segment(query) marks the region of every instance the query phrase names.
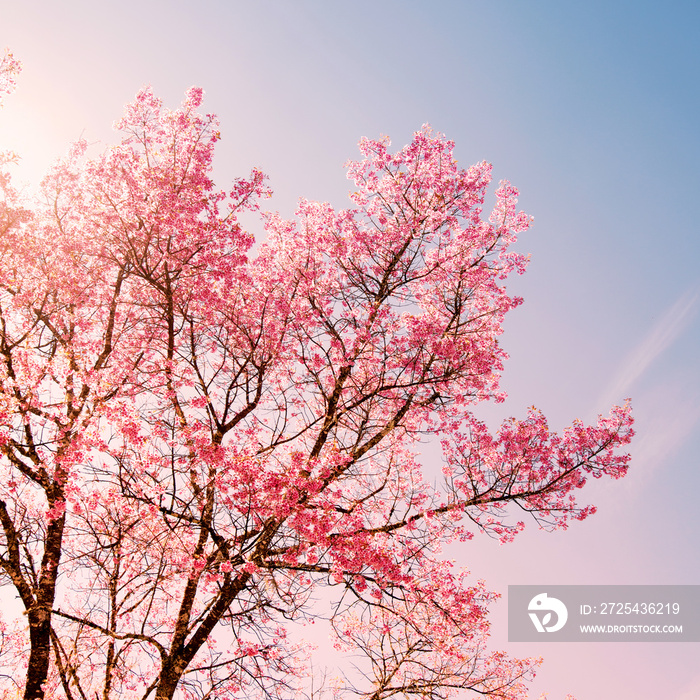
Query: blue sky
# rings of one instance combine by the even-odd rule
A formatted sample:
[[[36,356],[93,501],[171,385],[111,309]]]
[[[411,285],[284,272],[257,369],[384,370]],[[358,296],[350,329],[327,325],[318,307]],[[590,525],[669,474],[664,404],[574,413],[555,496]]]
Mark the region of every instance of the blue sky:
[[[507,321],[503,344],[511,355],[503,380],[510,397],[506,405],[483,412],[488,419],[523,415],[528,405],[538,405],[559,429],[578,416],[586,420],[631,395],[638,425],[630,474],[621,482],[593,484],[586,497],[600,507],[596,516],[561,533],[545,534],[531,527],[510,547],[480,539],[449,552],[497,591],[516,583],[700,584],[700,512],[695,495],[700,491],[700,234],[697,211],[700,188],[700,5],[694,2],[515,0],[462,1],[363,0],[350,3],[295,0],[100,3],[72,0],[57,3],[0,1],[0,47],[9,46],[25,66],[17,90],[0,112],[0,150],[12,148],[24,158],[15,176],[30,183],[81,134],[91,142],[110,142],[112,124],[140,87],[149,82],[170,106],[178,105],[186,88],[196,83],[206,90],[206,110],[219,114],[223,138],[216,159],[216,180],[223,186],[256,165],[268,174],[275,194],[270,206],[291,217],[299,196],[347,205],[343,161],[357,156],[357,139],[387,134],[398,148],[426,121],[455,141],[457,158],[465,165],[484,159],[493,163],[495,179],[508,178],[521,190],[521,205],[536,221],[517,246],[533,255],[528,273],[511,285],[526,301]],[[554,700],[571,691],[580,700],[694,700],[700,697],[700,672],[692,670],[700,650],[696,644],[617,644],[507,645],[503,607],[494,611],[494,642],[515,654],[546,656],[531,697],[546,689]]]

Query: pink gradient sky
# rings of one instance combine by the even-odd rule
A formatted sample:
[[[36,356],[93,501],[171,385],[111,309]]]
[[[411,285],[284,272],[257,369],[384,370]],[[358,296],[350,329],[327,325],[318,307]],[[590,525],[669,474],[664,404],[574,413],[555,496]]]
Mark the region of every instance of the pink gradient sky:
[[[564,532],[545,534],[532,525],[510,546],[479,537],[448,552],[505,597],[493,613],[493,644],[514,654],[546,656],[530,697],[546,690],[556,700],[570,692],[580,700],[700,700],[699,644],[507,644],[505,596],[508,584],[700,584],[700,463],[700,238],[695,208],[700,188],[700,137],[697,128],[700,6],[692,2],[562,2],[364,0],[348,3],[295,0],[100,3],[72,0],[57,3],[0,1],[0,49],[7,45],[25,65],[17,89],[0,112],[0,150],[14,149],[24,158],[14,177],[30,184],[81,135],[98,147],[112,138],[110,126],[141,86],[147,83],[172,107],[191,84],[206,89],[205,109],[220,115],[222,138],[216,162],[216,180],[223,186],[256,165],[268,174],[275,193],[271,207],[290,217],[300,196],[345,206],[348,187],[341,164],[357,154],[356,140],[387,133],[399,147],[426,121],[457,142],[456,155],[464,165],[484,159],[494,163],[495,179],[508,178],[521,190],[521,205],[536,221],[518,247],[533,254],[528,274],[511,285],[526,301],[507,321],[503,344],[511,355],[503,380],[510,400],[482,412],[490,420],[523,413],[533,403],[560,429],[576,417],[588,420],[631,395],[637,422],[631,472],[625,480],[592,484],[582,498],[599,505],[598,514]],[[425,463],[436,464],[429,448]]]

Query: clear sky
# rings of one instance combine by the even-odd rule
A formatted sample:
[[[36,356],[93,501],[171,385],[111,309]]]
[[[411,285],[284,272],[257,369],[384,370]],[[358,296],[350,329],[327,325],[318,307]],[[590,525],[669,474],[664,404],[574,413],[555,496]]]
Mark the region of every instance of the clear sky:
[[[205,109],[220,115],[222,136],[216,162],[216,180],[221,187],[256,165],[267,173],[275,193],[270,206],[290,217],[300,196],[346,206],[348,186],[341,164],[357,154],[357,139],[387,134],[398,148],[426,121],[455,141],[459,162],[491,161],[496,179],[508,178],[521,190],[521,206],[535,217],[535,226],[521,238],[519,249],[533,253],[529,272],[511,285],[526,301],[507,321],[503,344],[511,355],[503,380],[510,400],[484,413],[489,419],[524,414],[528,405],[538,405],[559,429],[578,416],[587,421],[631,395],[638,428],[630,474],[620,482],[595,483],[581,497],[600,506],[596,515],[562,533],[542,533],[532,524],[511,546],[477,538],[449,553],[505,596],[508,584],[700,584],[700,272],[700,227],[696,220],[700,189],[700,4],[695,1],[430,0],[318,0],[78,1],[0,0],[0,49],[7,45],[25,65],[17,89],[0,112],[0,150],[14,149],[24,158],[15,178],[32,183],[79,136],[104,144],[113,138],[109,127],[141,86],[148,83],[173,108],[193,83],[206,89]],[[544,655],[546,661],[533,687],[533,699],[546,689],[555,700],[570,692],[580,700],[698,700],[700,696],[699,644],[508,644],[504,603],[494,610],[493,644],[517,655]]]

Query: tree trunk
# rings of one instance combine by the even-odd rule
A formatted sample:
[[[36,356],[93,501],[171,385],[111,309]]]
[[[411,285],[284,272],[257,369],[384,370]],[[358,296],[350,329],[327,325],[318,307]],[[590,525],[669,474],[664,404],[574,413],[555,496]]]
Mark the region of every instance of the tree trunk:
[[[54,604],[59,561],[61,557],[62,539],[65,523],[65,513],[48,523],[40,576],[35,596],[36,603],[27,610],[30,633],[30,652],[24,696],[24,700],[43,700],[44,695],[43,685],[47,679],[49,669],[51,649],[51,612]],[[57,496],[48,501],[52,508],[56,501],[63,498],[62,490],[56,488]]]
[[[43,685],[47,679],[51,652],[50,641],[50,634],[51,624],[49,611],[36,607],[28,611],[30,643],[30,653],[27,672],[27,677],[24,695],[24,700],[43,700],[44,694]]]

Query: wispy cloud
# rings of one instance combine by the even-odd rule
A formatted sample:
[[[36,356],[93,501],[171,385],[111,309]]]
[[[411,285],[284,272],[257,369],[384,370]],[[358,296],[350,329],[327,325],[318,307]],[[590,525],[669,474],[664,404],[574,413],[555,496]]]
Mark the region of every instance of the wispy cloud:
[[[691,321],[700,304],[700,285],[694,285],[674,302],[651,328],[647,334],[626,358],[621,368],[597,403],[597,410],[606,411],[612,405],[631,395],[636,421],[635,427],[637,434],[632,446],[633,461],[636,473],[650,477],[657,468],[668,463],[695,430],[700,418],[700,402],[697,392],[690,389],[698,384],[698,367],[677,367],[673,369],[665,368],[658,381],[647,383],[642,387],[634,386],[660,356],[668,350],[680,337]],[[634,482],[640,485],[643,480]]]
[[[618,403],[623,399],[628,396],[633,385],[647,370],[659,356],[663,354],[678,338],[687,326],[697,309],[700,299],[700,288],[697,284],[685,292],[663,315],[646,336],[630,354],[626,359],[622,368],[598,403],[598,406],[606,410],[614,403]]]
[[[639,407],[638,421],[635,427],[638,433],[632,444],[633,463],[637,474],[650,476],[657,468],[670,465],[675,456],[690,436],[694,433],[700,417],[700,401],[695,393],[688,394],[687,385],[682,376],[666,377],[664,383],[651,388],[635,399],[634,407]],[[644,479],[636,482],[641,485]]]
[[[681,694],[675,697],[675,700],[698,700],[700,697],[700,676],[696,676],[693,680],[682,689]]]

